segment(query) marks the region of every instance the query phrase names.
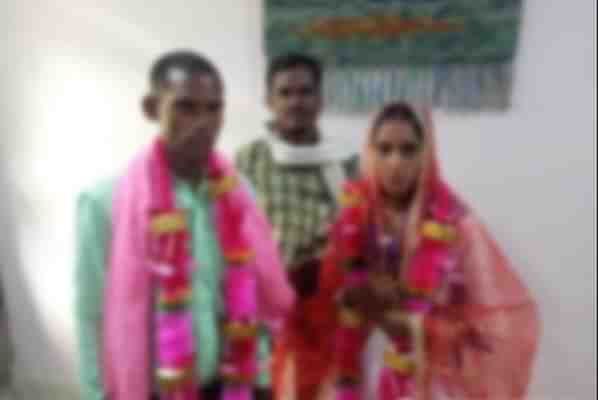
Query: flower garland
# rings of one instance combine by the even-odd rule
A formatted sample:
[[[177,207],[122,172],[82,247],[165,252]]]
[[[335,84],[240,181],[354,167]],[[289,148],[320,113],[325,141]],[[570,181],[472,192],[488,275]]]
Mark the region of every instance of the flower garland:
[[[197,374],[194,370],[195,353],[192,323],[191,297],[192,287],[192,260],[188,246],[190,235],[184,211],[174,208],[175,200],[164,155],[163,145],[158,141],[153,172],[156,179],[156,198],[158,207],[150,212],[149,236],[151,269],[156,281],[157,291],[155,322],[156,375],[161,400],[196,400],[198,391],[194,379]],[[256,358],[257,312],[256,278],[251,265],[254,256],[242,229],[244,214],[232,195],[239,186],[238,178],[215,155],[209,159],[207,175],[210,197],[213,201],[214,221],[219,242],[226,265],[223,281],[223,293],[225,313],[223,332],[225,339],[222,364],[220,372],[224,381],[223,400],[251,400],[251,387],[258,370]]]
[[[390,345],[384,356],[384,365],[379,380],[378,396],[380,400],[413,399],[417,396],[418,382],[423,375],[424,363],[424,317],[432,308],[435,294],[446,284],[445,278],[457,263],[453,245],[457,239],[456,218],[451,205],[447,204],[429,208],[419,231],[420,238],[418,246],[401,277],[400,303],[396,309],[385,312],[384,317],[392,320],[402,328],[394,337],[390,337]],[[371,276],[366,255],[368,214],[366,197],[358,184],[350,184],[345,189],[342,200],[343,206],[335,232],[334,240],[336,249],[341,254],[341,266],[344,272],[342,291],[365,285]],[[335,361],[338,372],[336,400],[360,400],[362,390],[362,356],[372,325],[353,305],[340,304],[338,318],[339,326],[336,332]]]

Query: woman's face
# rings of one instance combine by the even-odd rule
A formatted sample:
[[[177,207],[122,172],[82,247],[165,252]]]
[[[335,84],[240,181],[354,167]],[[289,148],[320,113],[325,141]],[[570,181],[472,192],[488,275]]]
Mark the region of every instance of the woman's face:
[[[403,199],[412,193],[422,168],[422,154],[423,144],[410,122],[399,120],[389,120],[382,123],[375,133],[372,144],[374,151],[373,159],[375,172],[385,194],[390,198]]]

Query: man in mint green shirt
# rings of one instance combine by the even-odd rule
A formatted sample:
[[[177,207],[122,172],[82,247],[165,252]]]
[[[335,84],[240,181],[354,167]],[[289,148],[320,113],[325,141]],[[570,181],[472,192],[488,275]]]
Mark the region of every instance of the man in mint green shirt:
[[[192,295],[193,335],[199,351],[195,360],[197,375],[196,381],[200,383],[202,400],[219,397],[221,386],[218,371],[222,347],[220,327],[223,311],[221,285],[223,261],[214,226],[210,219],[211,206],[203,169],[197,167],[205,164],[221,129],[223,111],[223,90],[220,75],[210,62],[196,53],[179,51],[165,55],[155,63],[150,74],[151,92],[143,101],[143,109],[147,118],[160,124],[168,163],[173,179],[177,208],[187,210],[190,251],[199,268],[194,268],[191,279]],[[110,244],[111,210],[115,181],[106,181],[81,194],[78,202],[77,221],[76,311],[80,353],[80,375],[84,400],[109,400],[103,386],[100,357],[101,329],[103,315],[105,273]],[[269,371],[266,367],[257,377],[254,394],[258,400],[270,398]],[[259,340],[258,358],[265,362],[269,356],[269,343],[264,333]]]

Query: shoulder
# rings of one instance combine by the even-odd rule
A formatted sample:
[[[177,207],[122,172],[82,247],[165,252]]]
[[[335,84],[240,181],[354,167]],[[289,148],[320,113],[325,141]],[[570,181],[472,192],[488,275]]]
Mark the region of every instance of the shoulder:
[[[238,172],[239,183],[242,189],[243,190],[248,194],[251,200],[255,201],[256,199],[256,192],[254,187],[251,182],[242,172]]]
[[[235,165],[239,172],[245,175],[253,185],[257,185],[263,177],[263,172],[271,170],[273,161],[269,146],[265,138],[261,138],[242,146],[237,152],[235,158]]]
[[[349,180],[343,183],[342,187],[341,192],[340,202],[342,207],[351,207],[356,206],[365,205],[368,198],[369,189],[367,183],[363,180],[356,179],[354,180]]]
[[[359,176],[359,166],[360,168],[359,161],[359,157],[358,155],[354,155],[349,158],[343,161],[343,166],[345,170],[346,174],[346,176],[350,179],[357,179]]]
[[[240,161],[249,161],[253,157],[262,153],[269,153],[269,147],[267,142],[264,138],[260,138],[250,142],[240,147],[236,153],[236,159],[237,163]]]
[[[117,179],[109,178],[98,182],[86,188],[79,193],[77,201],[77,204],[79,215],[86,214],[91,214],[107,218],[110,214],[112,202],[112,196],[114,188]]]

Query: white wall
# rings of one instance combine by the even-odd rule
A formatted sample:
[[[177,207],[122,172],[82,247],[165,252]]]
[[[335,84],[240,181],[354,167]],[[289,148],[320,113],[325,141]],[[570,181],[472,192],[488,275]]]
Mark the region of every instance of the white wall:
[[[243,0],[146,2],[139,0],[94,2],[90,0],[3,0],[0,14],[7,18],[8,33],[0,43],[0,50],[7,61],[3,108],[8,118],[2,120],[2,159],[9,184],[5,188],[13,206],[17,250],[9,261],[4,250],[0,259],[12,313],[14,339],[17,349],[17,377],[21,383],[75,384],[76,378],[74,325],[72,316],[73,214],[75,193],[84,185],[117,170],[156,130],[144,122],[137,106],[145,88],[145,75],[152,60],[166,49],[189,46],[205,52],[221,67],[227,83],[227,123],[221,146],[228,152],[258,134],[267,115],[262,105],[261,5],[258,0]],[[513,260],[539,302],[545,327],[532,390],[535,399],[589,399],[596,390],[595,300],[596,136],[596,2],[592,0],[527,0],[513,109],[504,115],[437,115],[441,155],[447,176],[483,216]],[[357,148],[368,121],[364,117],[327,116],[323,124],[329,134],[344,136]],[[11,231],[2,231],[2,241],[10,237]],[[56,398],[47,392],[39,398]]]

